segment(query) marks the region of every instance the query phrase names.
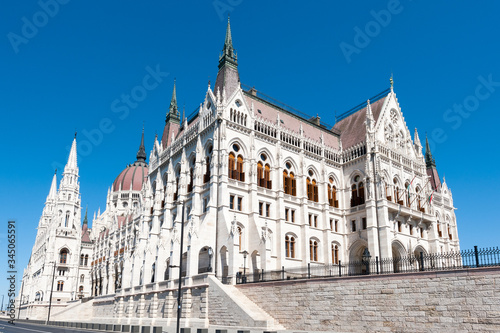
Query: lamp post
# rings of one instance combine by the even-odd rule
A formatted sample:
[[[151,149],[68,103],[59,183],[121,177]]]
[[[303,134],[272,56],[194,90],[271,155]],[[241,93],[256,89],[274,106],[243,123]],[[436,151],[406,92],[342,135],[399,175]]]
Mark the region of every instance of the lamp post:
[[[213,250],[210,246],[210,248],[208,248],[209,261],[208,270],[210,273],[212,270],[212,263],[211,265],[213,254]]]
[[[177,316],[177,323],[176,332],[179,333],[180,331],[180,322],[182,306],[181,301],[182,274],[183,258],[183,240],[184,228],[185,210],[184,206],[185,204],[183,200],[182,202],[181,234],[180,245],[180,252],[179,269],[178,290],[177,301],[178,305]]]
[[[248,253],[246,250],[242,252],[244,260],[244,266],[243,279],[243,283],[246,283],[246,261]]]
[[[365,274],[370,274],[370,265],[371,255],[368,249],[369,248],[365,248],[365,249],[362,255],[362,261],[365,266]]]
[[[51,290],[49,298],[49,302],[48,315],[46,324],[47,326],[50,320],[51,305],[52,301],[53,287],[54,283],[55,275],[56,262],[53,262],[53,273],[52,277]]]
[[[19,320],[21,308],[22,302],[23,291],[24,283],[24,276],[23,276],[21,288],[19,300],[18,317]]]

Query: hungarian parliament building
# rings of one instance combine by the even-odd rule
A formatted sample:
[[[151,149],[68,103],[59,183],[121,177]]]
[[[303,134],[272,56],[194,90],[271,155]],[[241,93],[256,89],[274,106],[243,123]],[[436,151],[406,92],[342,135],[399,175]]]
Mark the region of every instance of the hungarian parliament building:
[[[114,302],[114,309],[105,316],[131,316],[130,312],[149,290],[171,290],[181,275],[185,286],[193,285],[204,276],[210,276],[223,286],[235,285],[241,276],[258,277],[261,272],[309,266],[336,265],[360,260],[368,251],[372,258],[394,258],[460,250],[452,194],[445,181],[441,181],[427,139],[425,153],[417,131],[409,131],[391,81],[390,88],[337,118],[334,127],[325,125],[318,116],[308,117],[292,108],[240,83],[237,58],[228,21],[224,45],[220,56],[215,84],[202,88],[205,94],[196,113],[188,119],[178,109],[175,81],[161,137],[156,136],[148,156],[145,149],[144,130],[134,162],[135,146],[130,149],[130,164],[118,174],[107,193],[106,209],[89,215],[82,211],[77,155],[77,136],[73,140],[68,160],[60,180],[55,173],[38,226],[36,238],[21,286],[21,314],[29,318],[44,317],[49,301],[59,306],[82,298]],[[175,311],[168,313],[139,307],[133,317],[150,316],[175,317]]]

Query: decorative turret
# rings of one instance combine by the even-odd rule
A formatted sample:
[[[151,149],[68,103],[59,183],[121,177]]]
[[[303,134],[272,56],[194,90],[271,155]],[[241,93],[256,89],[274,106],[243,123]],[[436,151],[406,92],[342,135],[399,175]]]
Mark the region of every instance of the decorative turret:
[[[436,191],[441,189],[441,183],[436,167],[435,161],[433,157],[431,152],[430,147],[427,136],[426,134],[426,146],[425,159],[427,171],[427,174],[430,178],[429,182],[430,182],[432,189]]]
[[[163,149],[167,148],[172,142],[172,137],[175,137],[179,131],[180,127],[180,117],[177,104],[176,93],[176,82],[174,79],[174,84],[171,101],[170,103],[169,110],[166,117],[166,122],[162,136],[161,142]]]
[[[419,137],[418,133],[417,128],[415,128],[414,135],[414,146],[417,152],[418,156],[421,156],[422,150],[422,146]]]
[[[46,202],[53,201],[55,201],[57,198],[57,169],[56,169],[53,177],[50,189]]]
[[[143,128],[142,133],[140,146],[136,156],[137,160],[137,162],[146,164],[146,155],[144,143],[144,126]]]
[[[237,62],[237,56],[232,43],[232,39],[229,16],[227,26],[225,41],[222,52],[219,58],[218,72],[214,89],[215,93],[219,95],[219,92],[229,98],[235,90],[239,87],[240,83],[239,74],[237,70],[238,63]]]
[[[176,93],[176,79],[174,79],[174,83],[171,101],[169,106],[169,110],[166,117],[166,123],[173,122],[179,123],[180,121],[179,113],[177,104]]]

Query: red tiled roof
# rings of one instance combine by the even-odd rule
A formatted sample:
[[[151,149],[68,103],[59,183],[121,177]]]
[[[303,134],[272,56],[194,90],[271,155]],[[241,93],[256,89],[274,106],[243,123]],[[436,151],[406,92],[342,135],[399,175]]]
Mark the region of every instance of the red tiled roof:
[[[358,111],[337,122],[333,128],[340,131],[340,137],[342,144],[343,149],[349,148],[365,140],[366,132],[366,127],[365,123],[366,119],[366,106]],[[385,97],[370,104],[375,121],[378,121],[385,99]]]
[[[339,149],[339,141],[338,136],[327,129],[323,129],[310,123],[307,119],[301,119],[297,116],[291,114],[285,110],[273,106],[260,100],[260,99],[251,95],[245,94],[245,98],[248,105],[254,104],[254,113],[256,118],[262,118],[272,123],[276,124],[278,111],[281,123],[281,126],[299,135],[300,124],[302,125],[304,136],[319,142],[321,139],[321,134],[323,134],[324,145],[335,149]]]
[[[136,191],[140,191],[144,182],[146,180],[148,173],[148,168],[145,163],[135,162],[135,163],[126,167],[118,176],[115,180],[113,184],[113,191],[118,191],[120,188],[125,191],[130,190],[131,183],[132,185],[132,190]]]

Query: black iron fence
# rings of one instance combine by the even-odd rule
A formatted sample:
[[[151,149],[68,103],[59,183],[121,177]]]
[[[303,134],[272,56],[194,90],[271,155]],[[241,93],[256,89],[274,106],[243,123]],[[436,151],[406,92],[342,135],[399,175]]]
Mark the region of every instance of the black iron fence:
[[[455,252],[427,254],[422,252],[418,256],[412,255],[401,257],[384,258],[380,259],[371,257],[368,251],[365,251],[361,260],[344,263],[340,261],[336,264],[328,264],[310,263],[306,266],[276,270],[256,270],[244,273],[240,272],[236,275],[236,284],[258,282],[333,277],[384,274],[406,273],[410,272],[452,270],[456,269],[486,267],[500,266],[500,250],[498,247],[494,248],[486,248],[480,249],[476,246],[471,250],[463,250],[459,252]]]

